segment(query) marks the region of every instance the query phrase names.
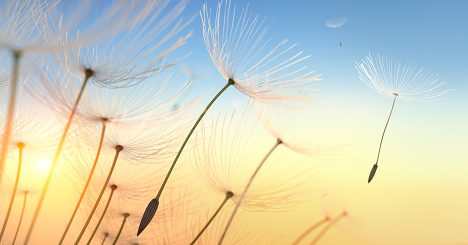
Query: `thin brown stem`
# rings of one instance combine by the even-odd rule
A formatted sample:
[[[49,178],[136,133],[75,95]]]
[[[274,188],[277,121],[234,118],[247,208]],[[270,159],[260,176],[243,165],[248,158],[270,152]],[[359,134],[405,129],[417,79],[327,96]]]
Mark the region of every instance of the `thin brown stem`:
[[[317,229],[317,228],[330,221],[330,219],[328,216],[323,219],[317,222],[311,226],[300,235],[292,244],[293,245],[297,245],[302,241],[303,241],[305,237],[306,237],[311,233]]]
[[[118,144],[115,148],[115,154],[114,159],[111,166],[104,184],[103,185],[100,192],[98,197],[94,204],[93,208],[86,221],[84,226],[83,226],[81,231],[78,237],[75,242],[75,245],[77,245],[81,239],[94,214],[103,195],[107,186],[112,175],[118,159],[120,153],[123,149],[123,146],[119,145]]]
[[[229,79],[225,86],[217,93],[209,103],[204,110],[200,115],[188,134],[180,148],[168,172],[165,177],[155,198],[151,200],[146,209],[143,215],[138,229],[137,234],[138,235],[145,229],[150,222],[154,216],[157,210],[159,203],[159,199],[177,162],[182,152],[191,136],[202,119],[207,112],[213,104],[220,96],[226,89],[235,84],[234,80]]]
[[[18,236],[19,232],[22,222],[24,215],[25,209],[27,204],[28,196],[29,192],[28,191],[24,191],[24,195],[23,204],[21,212],[20,217],[16,230],[14,238],[12,242],[12,245],[14,245]]]
[[[107,211],[112,199],[114,192],[117,188],[117,185],[111,185],[111,192],[105,206],[104,210],[103,210],[101,215],[89,239],[88,240],[87,244],[89,245],[90,244],[98,229]]]
[[[70,218],[65,230],[62,235],[59,245],[63,243],[66,236],[69,230],[78,210],[84,198],[84,196],[88,188],[93,175],[95,171],[102,147],[106,129],[106,123],[102,121],[102,125],[100,139],[94,161],[92,167],[85,184],[81,193],[78,201],[75,206],[74,210],[71,217]]]
[[[338,216],[330,221],[317,235],[311,242],[310,245],[314,245],[318,243],[323,236],[329,231],[331,227],[341,220],[347,216],[347,214],[345,211]]]
[[[7,155],[8,148],[12,131],[16,105],[16,101],[18,90],[18,83],[20,62],[22,54],[20,50],[12,50],[13,61],[12,76],[10,86],[9,97],[7,111],[3,133],[2,138],[2,143],[0,153],[0,185],[2,181],[4,167]]]
[[[122,223],[117,234],[113,243],[113,245],[115,245],[120,237],[121,234],[128,218],[130,215],[129,213],[125,213],[124,212],[123,217]]]
[[[105,243],[105,242],[109,236],[109,234],[110,233],[106,232],[105,231],[104,236],[102,240],[101,245],[104,245]]]
[[[250,178],[241,195],[240,196],[239,200],[238,200],[234,209],[227,223],[218,243],[218,244],[222,244],[223,241],[236,215],[236,214],[240,207],[249,189],[260,170],[266,161],[269,157],[277,148],[283,142],[279,139],[277,139],[277,140],[273,146],[264,157],[257,167],[256,169]]]
[[[229,199],[233,197],[234,194],[230,191],[228,191],[224,199],[213,215],[211,217],[206,224],[202,229],[196,236],[190,244],[192,245],[196,243],[196,242],[199,238],[204,232],[212,222],[224,206]]]
[[[17,146],[19,151],[17,171],[16,177],[13,190],[11,196],[7,212],[4,221],[0,234],[0,244],[7,226],[12,209],[16,195],[17,190],[20,178],[22,166],[24,143],[18,143]]]
[[[93,74],[93,70],[87,69],[85,72],[85,77],[71,111],[66,125],[63,132],[54,156],[52,164],[47,176],[45,183],[43,188],[31,222],[24,244],[27,245],[30,239],[35,225],[39,214],[46,196],[51,180],[54,173],[63,147],[65,142],[66,137],[70,128],[77,109],[87,84],[89,80]]]

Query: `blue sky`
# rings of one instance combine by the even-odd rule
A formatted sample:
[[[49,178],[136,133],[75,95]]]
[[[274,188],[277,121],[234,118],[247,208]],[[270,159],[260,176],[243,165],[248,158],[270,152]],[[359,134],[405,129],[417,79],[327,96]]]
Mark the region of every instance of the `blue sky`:
[[[288,38],[291,42],[298,43],[300,48],[313,56],[307,63],[323,77],[320,87],[325,95],[332,93],[341,94],[355,89],[360,91],[368,89],[359,80],[353,63],[361,59],[369,53],[382,55],[391,58],[395,61],[427,67],[435,73],[440,74],[450,87],[457,90],[453,96],[457,97],[463,95],[460,91],[468,88],[467,62],[468,48],[468,1],[360,1],[313,1],[309,0],[283,1],[234,1],[239,8],[249,4],[254,13],[267,18],[267,25],[270,29],[269,34],[278,41]],[[195,34],[188,45],[193,55],[184,62],[206,74],[201,79],[204,84],[216,89],[222,85],[221,80],[217,87],[215,82],[202,80],[220,79],[205,50],[201,34],[200,18],[196,18],[192,26]],[[340,30],[327,28],[324,23],[328,18],[345,17],[349,20]],[[192,1],[187,13],[195,13],[205,1]],[[211,8],[216,8],[216,0],[206,1]],[[339,47],[340,38],[344,47]]]

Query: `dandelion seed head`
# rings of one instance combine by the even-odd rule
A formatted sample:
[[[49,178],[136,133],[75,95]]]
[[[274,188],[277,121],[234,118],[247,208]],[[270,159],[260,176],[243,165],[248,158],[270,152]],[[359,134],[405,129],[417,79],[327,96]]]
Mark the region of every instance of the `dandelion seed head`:
[[[192,161],[196,172],[202,181],[222,195],[234,194],[230,199],[234,204],[240,200],[236,193],[242,193],[249,176],[253,173],[262,156],[258,149],[267,149],[276,139],[264,130],[255,113],[248,109],[244,109],[233,113],[219,116],[207,126],[203,127],[195,136],[194,152]],[[309,185],[300,185],[301,179],[310,179],[314,177],[304,175],[304,165],[296,164],[289,166],[285,164],[277,157],[273,157],[268,168],[262,169],[262,174],[257,179],[242,203],[241,208],[252,211],[268,211],[283,210],[297,203],[299,196],[304,196],[304,193],[312,193]],[[288,174],[286,178],[282,168],[288,168]]]
[[[311,71],[304,62],[311,57],[296,49],[297,44],[290,44],[287,40],[274,44],[271,39],[267,37],[267,29],[264,25],[266,20],[251,13],[249,7],[240,10],[228,0],[226,1],[219,1],[215,13],[205,4],[200,13],[203,30],[203,36],[206,47],[212,61],[222,76],[243,93],[256,100],[276,104],[285,101],[294,101],[303,100],[315,90],[315,81],[320,80],[320,76]]]
[[[347,18],[343,17],[337,17],[339,18],[330,19],[325,22],[325,25],[330,28],[338,28],[346,24],[348,20]]]
[[[361,62],[357,62],[355,66],[359,74],[360,80],[366,84],[371,89],[384,96],[392,98],[396,96],[401,99],[408,100],[414,100],[420,102],[432,101],[448,94],[453,90],[442,89],[445,84],[439,75],[433,73],[428,69],[423,67],[419,67],[409,64],[402,64],[393,62],[392,60],[381,56],[374,57],[369,54]]]

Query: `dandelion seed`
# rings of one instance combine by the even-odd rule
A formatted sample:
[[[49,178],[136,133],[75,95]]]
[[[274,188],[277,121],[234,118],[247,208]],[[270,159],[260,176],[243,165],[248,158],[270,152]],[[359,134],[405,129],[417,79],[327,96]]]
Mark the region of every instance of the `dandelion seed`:
[[[242,189],[240,193],[234,209],[226,225],[224,230],[218,243],[222,244],[233,221],[240,207],[243,203],[253,183],[258,177],[258,175],[266,162],[270,157],[278,148],[280,145],[286,148],[295,152],[302,153],[307,153],[309,154],[313,152],[312,148],[308,149],[302,148],[295,144],[289,143],[293,141],[285,141],[286,135],[278,130],[274,130],[274,127],[270,126],[271,127],[267,127],[276,139],[276,141],[258,164],[250,175],[249,180],[248,178],[246,185]],[[290,167],[288,171],[290,171]],[[317,150],[314,151],[317,152]]]
[[[382,145],[386,130],[393,112],[397,98],[401,100],[415,100],[420,102],[431,101],[447,94],[452,90],[440,90],[445,83],[441,81],[440,76],[432,73],[426,68],[412,66],[412,65],[393,63],[392,61],[381,56],[373,57],[369,54],[361,63],[356,63],[356,68],[359,73],[359,78],[369,87],[378,93],[382,95],[393,99],[392,106],[383,131],[380,142],[376,161],[372,168],[368,178],[368,183],[371,182],[377,171]]]
[[[155,120],[161,123],[167,121],[180,117],[184,114],[185,110],[180,110],[176,112],[171,111],[167,108],[172,101],[185,92],[188,86],[184,86],[172,96],[162,96],[166,89],[166,84],[170,77],[159,84],[155,82],[149,83],[144,83],[128,88],[115,89],[111,90],[102,88],[95,88],[85,95],[76,113],[80,121],[84,126],[100,124],[101,128],[97,149],[89,175],[84,177],[87,179],[71,217],[63,234],[59,244],[62,244],[71,225],[92,179],[101,151],[102,146],[106,133],[106,129],[110,124],[125,125],[133,127]],[[89,170],[82,170],[86,172]]]
[[[340,31],[341,27],[347,23],[348,19],[344,17],[340,17],[338,18],[330,19],[325,22],[325,25],[330,28],[334,29],[338,29],[338,33],[340,37],[341,35],[339,34],[341,33]],[[342,47],[342,43],[341,38],[338,39],[340,39],[339,46]]]
[[[114,161],[113,159],[112,164],[101,191],[98,196],[94,206],[85,223],[76,241],[75,240],[75,244],[78,244],[82,237],[93,215],[96,210],[97,206],[99,203],[108,184],[113,172],[117,162],[119,155],[124,149],[125,148],[121,145],[117,145],[113,148],[115,149]]]
[[[167,174],[154,199],[152,199],[144,213],[136,235],[139,235],[151,221],[157,210],[159,200],[171,174],[183,150],[191,136],[204,116],[217,99],[232,85],[249,97],[258,101],[276,104],[280,104],[285,101],[297,101],[305,99],[314,89],[313,82],[319,80],[319,76],[315,75],[305,66],[301,66],[309,56],[304,55],[302,51],[294,51],[296,45],[288,45],[286,40],[271,46],[270,39],[265,39],[266,31],[263,27],[263,22],[257,17],[253,17],[247,8],[237,15],[235,6],[232,11],[230,1],[219,1],[216,13],[213,19],[206,3],[200,14],[202,22],[204,42],[212,61],[227,82],[210,101],[198,118],[182,144]]]
[[[178,135],[177,131],[182,129],[169,130],[176,124],[165,124],[152,130],[147,128],[135,129],[114,125],[108,128],[105,142],[111,145],[115,150],[115,156],[111,166],[106,175],[107,176],[91,211],[75,243],[78,244],[91,220],[114,172],[118,159],[122,158],[136,163],[150,161],[154,163],[156,161],[162,161],[169,155],[171,155],[175,146],[173,137],[174,135]],[[92,141],[96,137],[91,137]]]
[[[93,231],[88,240],[87,244],[91,244],[91,242],[105,216],[111,201],[116,202],[119,204],[123,203],[124,204],[132,203],[138,199],[145,193],[149,192],[151,185],[144,181],[150,176],[154,176],[154,174],[157,174],[156,171],[151,171],[147,168],[143,169],[136,168],[140,166],[132,166],[124,162],[123,164],[119,165],[112,177],[111,181],[112,183],[110,186],[111,191],[109,195],[108,199],[102,212],[99,216],[99,219]],[[130,204],[126,206],[131,207]]]
[[[195,237],[191,243],[190,244],[192,245],[196,243],[196,242],[208,227],[216,217],[221,210],[224,206],[228,200],[234,196],[234,193],[230,191],[227,191],[225,197],[222,202],[214,213],[205,225]]]
[[[105,52],[95,55],[93,48],[85,49],[85,57],[81,56],[82,49],[78,49],[78,55],[73,58],[73,54],[77,50],[72,50],[62,53],[63,59],[59,59],[59,64],[66,64],[61,67],[69,72],[80,70],[80,75],[85,77],[82,80],[79,91],[72,108],[61,139],[58,145],[50,171],[42,192],[31,223],[26,240],[26,244],[28,243],[48,189],[50,182],[59,160],[59,156],[78,106],[89,81],[109,88],[132,86],[148,78],[149,75],[162,70],[161,63],[169,53],[182,46],[190,36],[190,34],[180,38],[175,41],[167,47],[164,46],[178,36],[180,32],[188,25],[182,21],[177,20],[182,11],[185,7],[186,3],[183,1],[176,5],[174,10],[169,10],[167,17],[160,17],[161,12],[159,8],[166,5],[163,1],[161,6],[159,2],[149,1],[142,10],[145,14],[143,19],[137,14],[137,19],[130,22],[132,28],[124,35],[118,35],[113,38],[110,45],[105,46]],[[121,45],[117,54],[113,48],[119,48],[119,46],[112,45],[112,43],[120,43]],[[68,39],[60,39],[59,42],[66,43]],[[149,11],[156,10],[155,12],[144,12]],[[161,38],[161,40],[155,40],[155,38]],[[101,67],[96,64],[104,65]]]
[[[110,234],[108,232],[104,232],[103,234],[103,238],[101,244],[102,245],[104,245],[106,241]]]
[[[15,126],[12,130],[13,147],[18,150],[18,160],[16,176],[9,204],[0,234],[0,241],[1,241],[5,232],[8,223],[19,185],[23,162],[23,151],[26,145],[29,154],[33,155],[34,150],[39,150],[46,153],[51,145],[49,141],[54,138],[55,134],[57,131],[56,122],[49,117],[51,115],[44,114],[36,115],[38,114],[29,115],[20,109],[17,113],[15,120],[16,122]]]

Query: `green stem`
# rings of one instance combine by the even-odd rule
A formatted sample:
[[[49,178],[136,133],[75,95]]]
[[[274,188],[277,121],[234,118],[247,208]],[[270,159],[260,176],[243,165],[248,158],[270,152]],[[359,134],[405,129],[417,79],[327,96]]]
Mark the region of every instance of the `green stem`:
[[[301,234],[292,244],[293,245],[297,245],[306,237],[312,232],[322,225],[330,221],[330,219],[329,217],[325,217],[325,218],[321,220],[314,224]]]
[[[12,245],[14,245],[18,236],[19,232],[22,222],[23,219],[26,206],[29,192],[28,191],[24,191],[24,195],[23,204],[21,212],[20,217],[16,230],[14,238],[12,242]]]
[[[115,245],[117,242],[121,234],[126,223],[127,219],[128,218],[130,214],[126,213],[124,214],[123,215],[123,220],[119,230],[117,234],[113,243],[113,245]]]
[[[114,192],[117,188],[117,186],[116,185],[112,185],[111,188],[111,192],[107,201],[104,209],[90,237],[88,240],[87,244],[89,245],[90,244],[98,229],[107,211],[113,196]]]
[[[204,232],[212,222],[221,210],[226,203],[233,195],[233,193],[229,191],[228,191],[224,199],[218,208],[206,224],[193,240],[190,244],[192,245],[196,243],[196,242],[199,238]]]
[[[191,129],[189,133],[185,139],[174,160],[160,187],[160,188],[155,198],[151,200],[146,209],[141,219],[137,234],[138,235],[145,229],[150,222],[154,216],[157,210],[157,205],[159,205],[159,199],[163,191],[174,168],[182,152],[191,136],[198,125],[202,119],[209,109],[213,104],[228,87],[235,84],[234,79],[229,79],[225,86],[219,91],[209,103],[204,110],[200,115]]]
[[[0,154],[0,185],[2,181],[4,167],[6,159],[8,148],[10,141],[11,133],[13,126],[13,121],[15,113],[16,103],[16,99],[18,91],[18,86],[19,70],[20,62],[22,54],[21,51],[15,50],[12,51],[13,59],[13,65],[11,82],[10,87],[8,105],[4,128],[2,138],[2,142]]]
[[[117,145],[115,148],[115,154],[114,159],[112,163],[111,169],[109,171],[106,179],[105,182],[102,187],[98,197],[94,204],[93,208],[86,221],[78,237],[75,242],[75,245],[78,245],[79,241],[80,241],[96,210],[106,188],[113,173],[116,164],[120,153],[123,149],[122,145]]]
[[[66,137],[70,128],[75,114],[89,79],[93,75],[92,71],[87,69],[85,72],[85,77],[71,111],[66,125],[63,132],[57,148],[54,157],[53,161],[43,188],[37,205],[26,237],[24,245],[27,245],[30,239],[35,225],[39,214],[46,196],[51,180],[56,168],[59,158],[61,152],[65,142]]]
[[[260,170],[266,161],[269,157],[281,143],[283,142],[279,139],[278,138],[274,145],[264,157],[250,178],[241,195],[240,196],[239,200],[238,200],[234,209],[227,223],[219,241],[218,244],[222,244],[223,241],[236,215],[236,214],[240,207],[249,189]]]
[[[74,210],[71,217],[70,218],[65,230],[62,235],[59,245],[63,243],[66,236],[80,206],[83,200],[85,194],[88,188],[98,162],[103,143],[104,138],[106,129],[106,125],[103,121],[101,132],[100,139],[98,147],[92,167],[82,191],[78,201],[75,206]]]
[[[395,95],[394,98],[391,109],[390,113],[387,120],[381,137],[378,153],[376,161],[376,164],[378,164],[379,158],[380,157],[381,149],[385,133],[389,123],[391,117],[393,112],[396,100],[398,95]]]
[[[23,153],[24,143],[18,143],[17,146],[19,151],[18,168],[13,190],[11,196],[8,208],[4,222],[0,234],[0,243],[2,239],[7,226],[12,209],[16,195],[17,190],[20,178],[20,177],[22,166]]]
[[[182,152],[191,136],[198,125],[204,116],[212,105],[225,90],[230,86],[234,84],[234,80],[230,79],[229,80],[226,84],[215,96],[209,103],[199,117],[195,123],[184,141],[175,158],[163,182],[155,198],[155,199],[159,200],[159,199],[166,184]]]

